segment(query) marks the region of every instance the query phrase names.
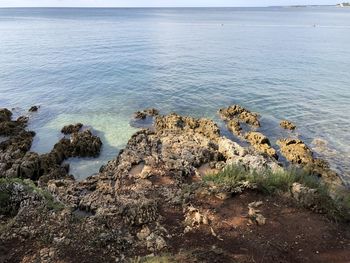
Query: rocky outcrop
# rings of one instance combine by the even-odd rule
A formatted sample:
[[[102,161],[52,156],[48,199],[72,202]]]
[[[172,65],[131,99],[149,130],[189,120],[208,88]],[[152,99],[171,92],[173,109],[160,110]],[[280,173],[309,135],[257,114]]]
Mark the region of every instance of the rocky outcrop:
[[[173,185],[179,185],[186,184],[199,174],[198,169],[204,165],[217,169],[222,169],[225,165],[233,163],[241,164],[252,170],[260,170],[268,168],[279,169],[279,165],[272,159],[244,148],[226,138],[220,136],[220,131],[213,121],[206,119],[199,119],[173,114],[163,116],[157,116],[153,130],[141,130],[134,134],[115,160],[110,161],[107,165],[103,166],[98,177],[92,177],[72,187],[67,187],[65,182],[50,181],[49,184],[59,198],[71,201],[71,206],[84,210],[100,214],[113,213],[127,217],[126,211],[132,211],[128,209],[121,212],[120,207],[127,205],[133,207],[140,202],[146,204],[152,200],[156,202],[166,199],[170,202],[177,202],[176,191],[172,190]],[[88,185],[92,192],[80,190]],[[66,189],[72,194],[67,198]],[[157,211],[156,206],[151,205],[153,211]],[[153,219],[152,212],[148,217]],[[131,212],[134,214],[139,212]]]
[[[7,109],[0,109],[0,136],[12,136],[17,135],[23,131],[26,126],[28,121],[28,117],[22,116],[20,117],[16,120],[15,121],[11,119],[12,115],[12,112]]]
[[[15,216],[16,228],[21,224],[20,235],[29,232],[27,228],[33,226],[28,235],[35,240],[41,239],[40,233],[48,240],[36,252],[28,253],[29,261],[51,260],[55,262],[62,258],[63,253],[75,254],[72,248],[82,243],[84,254],[93,251],[92,256],[102,255],[109,259],[113,256],[113,261],[125,262],[127,257],[162,253],[189,238],[198,241],[198,235],[212,244],[229,240],[228,229],[234,229],[240,224],[245,227],[249,225],[248,219],[262,227],[268,226],[276,213],[269,212],[272,202],[264,198],[264,205],[260,202],[255,202],[257,193],[245,199],[246,205],[238,209],[236,217],[227,217],[241,202],[232,201],[232,197],[248,189],[256,189],[257,183],[242,180],[235,185],[230,186],[210,184],[201,178],[205,175],[199,171],[204,167],[216,172],[231,164],[237,164],[244,167],[246,171],[278,171],[283,169],[269,154],[270,141],[261,133],[253,132],[247,133],[247,138],[259,151],[241,145],[221,135],[218,126],[211,120],[181,116],[174,113],[166,116],[156,116],[153,129],[142,129],[135,133],[116,157],[101,168],[98,174],[89,177],[81,182],[67,175],[69,167],[62,165],[63,161],[70,157],[79,156],[97,156],[102,146],[100,139],[92,134],[90,130],[81,131],[73,126],[68,129],[71,134],[61,139],[53,148],[51,152],[43,155],[29,152],[25,143],[22,151],[14,153],[14,148],[8,151],[12,154],[19,154],[12,163],[4,168],[7,175],[30,178],[36,181],[40,187],[47,189],[56,200],[64,204],[66,208],[58,211],[50,208],[49,212],[43,208],[42,202],[35,203],[22,214]],[[306,166],[308,154],[300,150],[302,142],[281,140],[281,145],[286,148],[282,152],[290,154],[290,159]],[[12,230],[1,236],[0,240],[12,240]],[[313,168],[323,166],[311,156]],[[242,211],[248,212],[246,219],[242,219]],[[292,197],[299,200],[295,190]],[[92,257],[91,262],[102,262]],[[263,211],[257,210],[260,205]],[[298,153],[291,153],[297,149]]]
[[[28,178],[33,180],[37,180],[42,177],[47,179],[50,178],[61,178],[67,176],[69,169],[68,165],[62,166],[63,161],[71,157],[97,157],[100,152],[102,144],[101,140],[96,136],[92,135],[91,131],[88,130],[81,132],[76,131],[79,125],[68,127],[65,131],[69,130],[73,132],[69,138],[63,138],[55,145],[50,153],[41,155],[28,151],[30,150],[35,133],[25,130],[28,119],[27,117],[20,117],[15,121],[10,120],[12,113],[7,110],[1,110],[2,122],[0,122],[0,128],[7,127],[0,133],[10,136],[0,143],[0,177],[11,177]]]
[[[81,123],[75,123],[77,124],[72,124],[64,126],[61,130],[62,133],[65,134],[65,135],[79,132],[83,126],[83,124]]]
[[[42,203],[43,196],[39,192],[35,191],[35,187],[33,183],[29,181],[27,182],[12,180],[0,179],[0,216],[12,217],[17,215],[18,211],[25,208],[30,205]]]
[[[306,165],[312,163],[313,159],[313,154],[309,147],[302,141],[299,139],[292,139],[288,138],[290,139],[282,139],[277,141],[277,143],[281,149],[281,153],[285,156],[287,160],[295,164],[299,164]]]
[[[134,113],[134,118],[137,119],[144,119],[148,116],[152,117],[157,116],[159,115],[159,111],[157,109],[153,108],[148,108],[150,109],[141,110],[143,111],[138,111]]]
[[[0,111],[0,122],[4,122],[11,121],[12,113],[11,111],[5,108],[1,108]]]
[[[290,130],[294,130],[296,129],[296,125],[291,122],[287,120],[283,120],[280,122],[280,126],[284,129]]]
[[[169,132],[174,133],[187,133],[187,132],[199,134],[204,136],[210,139],[215,140],[220,136],[220,131],[217,125],[211,120],[203,118],[201,119],[196,119],[191,117],[178,115],[175,113],[169,115],[157,117],[155,123],[155,130],[160,134],[165,134]]]
[[[234,142],[226,138],[220,138],[218,142],[219,152],[223,154],[226,159],[226,164],[234,164],[238,165],[243,166],[247,169],[257,171],[263,171],[267,169],[271,169],[273,171],[277,171],[282,169],[275,159],[269,158],[268,156],[264,156],[256,153],[256,152],[249,149],[245,148]]]
[[[61,178],[67,175],[70,166],[61,166],[63,161],[71,157],[95,157],[99,155],[102,143],[98,137],[92,135],[90,131],[85,131],[78,133],[74,133],[70,139],[63,138],[57,143],[55,145],[50,153],[40,155],[32,152],[27,152],[30,148],[32,137],[29,137],[27,141],[22,140],[21,143],[28,143],[23,145],[24,147],[22,152],[16,155],[12,155],[18,151],[18,138],[12,138],[14,143],[10,144],[10,148],[7,148],[7,154],[1,155],[5,160],[1,159],[2,163],[6,161],[6,165],[2,165],[4,177],[9,177],[30,178],[28,179],[37,180],[43,176],[46,178]],[[11,143],[11,140],[6,141]]]
[[[219,110],[219,114],[223,119],[228,121],[230,120],[237,119],[240,121],[253,126],[256,127],[260,127],[260,123],[258,114],[250,111],[246,109],[239,105],[233,105],[226,108],[223,108]]]
[[[276,141],[281,150],[282,155],[289,161],[293,164],[299,165],[303,167],[307,170],[312,174],[317,175],[323,178],[329,184],[334,186],[338,186],[343,185],[340,178],[335,171],[332,170],[329,165],[326,161],[320,159],[314,158],[313,153],[309,147],[305,143],[299,139],[294,139],[290,138],[288,139],[283,139]]]
[[[0,143],[0,177],[4,177],[8,175],[13,173],[17,174],[18,167],[17,163],[23,158],[30,149],[35,134],[34,132],[26,131],[25,128],[27,124],[28,118],[26,117],[20,117],[15,121],[11,120],[12,113],[6,109],[2,109],[0,115],[0,135],[4,135],[8,136],[5,140]]]
[[[235,135],[238,137],[242,137],[243,135],[243,131],[239,121],[236,119],[232,119],[234,120],[230,120],[227,122],[227,126],[230,131]]]
[[[278,156],[275,150],[275,149],[272,148],[269,140],[266,136],[259,132],[248,132],[245,137],[251,144],[254,148],[260,152],[268,155],[273,158],[278,159]]]

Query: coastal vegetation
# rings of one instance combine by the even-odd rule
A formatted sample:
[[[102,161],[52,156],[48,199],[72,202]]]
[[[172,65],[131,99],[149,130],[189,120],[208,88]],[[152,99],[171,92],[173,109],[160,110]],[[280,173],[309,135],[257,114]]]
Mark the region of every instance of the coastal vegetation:
[[[15,178],[0,178],[0,215],[12,216],[16,215],[17,211],[20,207],[20,203],[25,199],[42,200],[46,208],[50,210],[58,211],[64,208],[63,204],[55,200],[51,193],[44,189],[37,187],[32,180],[27,179]]]
[[[263,193],[267,195],[286,194],[293,196],[293,186],[299,184],[309,190],[305,193],[309,196],[307,202],[300,203],[315,211],[326,214],[332,219],[337,220],[350,221],[350,193],[331,193],[328,185],[323,182],[317,176],[311,175],[305,170],[298,168],[292,168],[276,171],[272,171],[268,169],[263,171],[248,171],[245,167],[237,165],[230,165],[216,174],[210,174],[204,177],[204,182],[211,182],[221,186],[232,188],[239,187],[244,182],[248,182],[254,186],[255,190]]]

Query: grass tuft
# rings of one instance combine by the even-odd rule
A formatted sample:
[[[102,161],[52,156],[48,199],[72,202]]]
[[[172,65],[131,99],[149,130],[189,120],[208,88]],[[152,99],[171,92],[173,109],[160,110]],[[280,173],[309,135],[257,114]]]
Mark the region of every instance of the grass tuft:
[[[222,187],[233,189],[242,185],[242,182],[248,182],[256,186],[256,190],[268,195],[272,195],[282,193],[290,193],[293,183],[299,183],[311,189],[315,189],[313,209],[326,214],[331,218],[335,220],[350,221],[350,193],[340,195],[334,194],[331,195],[328,186],[321,181],[318,177],[309,174],[303,170],[295,168],[274,172],[270,170],[266,170],[261,172],[247,170],[245,167],[237,165],[230,165],[217,174],[211,174],[204,177],[204,181],[208,183],[210,182]]]
[[[131,260],[130,263],[175,263],[178,261],[175,261],[172,257],[165,255],[161,256],[155,256],[137,257]]]
[[[64,208],[63,204],[57,202],[51,194],[47,191],[36,186],[32,180],[26,179],[25,180],[18,178],[0,178],[0,214],[4,214],[13,215],[16,213],[17,207],[13,207],[12,198],[12,190],[15,185],[19,185],[23,187],[23,191],[30,193],[36,194],[43,199],[46,206],[49,210],[53,210],[58,211]]]

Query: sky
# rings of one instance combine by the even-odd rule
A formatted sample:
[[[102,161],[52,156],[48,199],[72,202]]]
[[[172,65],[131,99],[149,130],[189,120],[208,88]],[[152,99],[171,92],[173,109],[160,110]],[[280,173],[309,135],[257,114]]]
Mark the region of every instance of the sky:
[[[186,7],[190,6],[197,7],[240,6],[266,6],[289,5],[308,5],[321,4],[319,5],[335,4],[342,1],[340,0],[269,0],[0,0],[0,7]]]

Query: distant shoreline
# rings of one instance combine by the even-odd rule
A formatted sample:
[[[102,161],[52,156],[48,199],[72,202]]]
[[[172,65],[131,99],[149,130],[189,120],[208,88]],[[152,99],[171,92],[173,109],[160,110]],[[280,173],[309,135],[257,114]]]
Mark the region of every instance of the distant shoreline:
[[[1,7],[0,5],[0,9],[217,9],[238,8],[242,9],[261,8],[261,9],[266,8],[296,8],[319,7],[341,7],[338,5],[301,5],[289,6],[285,5],[287,6],[227,6],[215,7],[211,7],[197,6],[199,7],[191,6],[186,7],[182,6],[176,7],[177,6],[171,7],[156,7],[158,6],[150,7],[112,7],[114,6],[108,7],[80,7],[76,6],[68,7],[64,7],[54,6],[50,7],[40,6],[35,7],[27,6],[19,6]],[[349,6],[345,6],[343,7],[347,7]]]

